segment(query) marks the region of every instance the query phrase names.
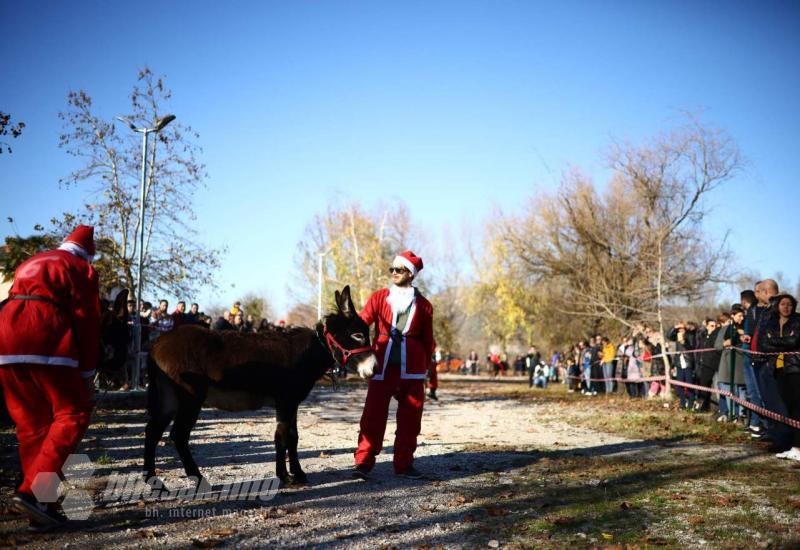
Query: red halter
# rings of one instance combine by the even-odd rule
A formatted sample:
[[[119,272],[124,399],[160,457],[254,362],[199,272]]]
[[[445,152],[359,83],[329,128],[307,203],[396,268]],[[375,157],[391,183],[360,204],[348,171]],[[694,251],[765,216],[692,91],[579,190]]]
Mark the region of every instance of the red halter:
[[[327,326],[323,325],[323,332],[327,346],[332,353],[335,347],[343,356],[341,365],[345,366],[350,357],[350,356],[367,351],[372,351],[372,346],[364,346],[353,349],[347,349],[342,346],[328,330]],[[335,353],[334,358],[335,360]]]

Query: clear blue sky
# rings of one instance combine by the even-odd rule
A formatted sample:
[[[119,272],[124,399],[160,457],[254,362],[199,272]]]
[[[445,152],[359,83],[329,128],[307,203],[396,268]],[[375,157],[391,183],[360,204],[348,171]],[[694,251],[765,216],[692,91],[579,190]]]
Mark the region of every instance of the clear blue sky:
[[[796,182],[800,152],[800,11],[799,2],[536,2],[532,1],[276,2],[22,2],[0,0],[2,72],[0,79],[0,108],[28,124],[12,155],[0,157],[0,239],[13,232],[5,217],[13,215],[21,232],[79,204],[82,190],[60,191],[56,182],[74,167],[73,160],[57,147],[60,121],[69,89],[85,89],[105,117],[125,112],[137,69],[146,64],[166,78],[175,95],[170,110],[200,132],[209,187],[195,198],[203,239],[212,246],[229,245],[217,297],[203,291],[198,300],[228,303],[246,290],[264,291],[285,311],[297,244],[306,223],[340,193],[362,200],[368,207],[391,196],[401,196],[434,240],[448,224],[456,233],[465,220],[479,227],[494,205],[512,212],[537,188],[551,188],[568,162],[603,180],[602,152],[612,137],[637,139],[666,127],[685,109],[704,112],[704,120],[729,130],[748,159],[747,171],[714,198],[715,212],[708,229],[718,237],[728,228],[740,263],[768,276],[782,270],[793,284],[800,272],[792,213],[800,203],[800,187]]]

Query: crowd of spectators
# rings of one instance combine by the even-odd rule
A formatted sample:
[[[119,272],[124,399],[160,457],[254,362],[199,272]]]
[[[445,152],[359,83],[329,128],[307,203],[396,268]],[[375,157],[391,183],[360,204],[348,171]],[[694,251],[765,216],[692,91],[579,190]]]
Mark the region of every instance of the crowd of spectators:
[[[624,389],[631,398],[653,398],[662,396],[666,390],[665,375],[668,367],[673,382],[672,387],[681,408],[700,413],[711,413],[717,422],[738,422],[752,439],[769,442],[769,448],[777,457],[800,461],[800,431],[739,404],[732,399],[702,389],[715,387],[760,408],[785,417],[800,421],[800,316],[797,312],[797,300],[790,294],[780,292],[776,281],[770,279],[757,282],[755,288],[741,291],[739,302],[714,317],[709,317],[699,324],[689,320],[679,322],[667,330],[664,339],[659,331],[640,323],[617,345],[601,334],[577,343],[563,355],[564,382],[570,391],[592,396]],[[529,373],[532,381],[540,380],[535,366]],[[556,379],[562,362],[555,361]],[[684,387],[681,383],[698,387]]]
[[[201,311],[198,303],[191,303],[188,312],[185,301],[179,301],[174,310],[170,312],[168,299],[160,299],[156,308],[150,301],[140,300],[137,311],[135,300],[128,300],[127,305],[128,343],[128,359],[121,388],[125,390],[130,389],[137,378],[140,387],[146,387],[146,372],[142,364],[137,366],[135,334],[134,328],[137,315],[142,326],[142,346],[145,352],[163,334],[184,325],[197,325],[218,331],[234,331],[244,333],[254,333],[269,329],[282,329],[286,326],[283,319],[273,326],[266,318],[257,320],[253,314],[245,312],[240,301],[235,302],[230,309],[226,309],[215,319]],[[140,368],[139,377],[134,376],[133,371]]]

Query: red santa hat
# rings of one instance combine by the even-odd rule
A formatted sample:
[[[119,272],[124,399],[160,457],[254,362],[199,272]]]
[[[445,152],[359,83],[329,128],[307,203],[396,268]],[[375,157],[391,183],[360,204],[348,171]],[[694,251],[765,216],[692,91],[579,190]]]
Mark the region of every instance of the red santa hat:
[[[90,256],[95,256],[95,244],[93,234],[94,230],[93,226],[80,225],[64,239],[64,243],[72,243],[80,247]]]
[[[407,250],[399,253],[394,259],[393,266],[404,267],[411,272],[412,276],[416,276],[417,273],[423,269],[423,262],[422,258],[418,256],[411,251]]]

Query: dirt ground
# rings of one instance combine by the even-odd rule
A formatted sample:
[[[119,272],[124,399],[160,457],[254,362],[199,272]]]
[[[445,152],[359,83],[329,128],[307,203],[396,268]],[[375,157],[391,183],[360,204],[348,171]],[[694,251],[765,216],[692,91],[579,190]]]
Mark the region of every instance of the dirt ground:
[[[429,475],[427,480],[408,480],[395,477],[390,464],[394,426],[392,412],[384,450],[369,482],[351,478],[353,455],[366,385],[359,382],[346,383],[336,393],[328,386],[318,386],[301,409],[299,421],[301,462],[310,479],[310,486],[282,489],[272,501],[115,503],[97,506],[88,520],[58,533],[30,534],[24,521],[2,505],[0,546],[95,548],[185,547],[189,546],[378,548],[391,547],[616,547],[790,547],[800,543],[800,470],[736,440],[730,427],[715,442],[709,430],[679,431],[682,426],[702,423],[658,404],[631,403],[622,397],[581,399],[560,386],[530,391],[522,380],[444,376],[438,402],[427,401],[415,466]],[[274,475],[274,418],[271,410],[243,414],[204,409],[193,435],[192,450],[201,470],[214,485],[233,479],[258,479]],[[96,470],[89,486],[98,500],[109,475],[140,470],[144,427],[143,396],[106,396],[80,449],[94,461]],[[0,476],[4,504],[11,495],[18,466],[13,433],[7,428],[1,433]],[[159,472],[169,487],[185,486],[182,467],[168,440],[158,451]],[[679,426],[662,428],[665,418]],[[662,432],[652,435],[642,424]]]

